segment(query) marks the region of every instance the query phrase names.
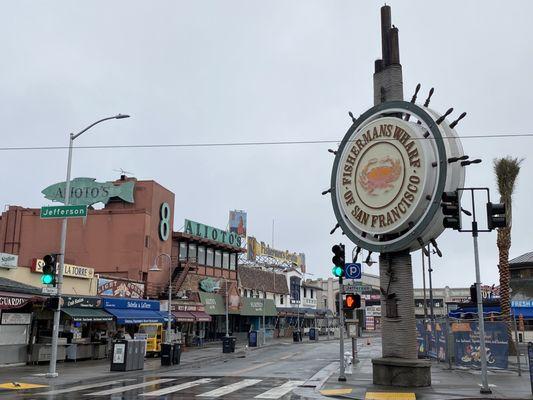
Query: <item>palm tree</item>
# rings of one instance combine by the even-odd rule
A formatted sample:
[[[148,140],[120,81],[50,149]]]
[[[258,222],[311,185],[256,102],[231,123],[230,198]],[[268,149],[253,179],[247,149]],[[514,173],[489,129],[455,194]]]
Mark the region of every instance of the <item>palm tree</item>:
[[[500,159],[495,159],[493,164],[500,196],[500,203],[504,203],[506,207],[506,213],[507,227],[497,229],[497,245],[499,252],[499,264],[498,264],[500,279],[500,296],[501,310],[507,324],[509,344],[509,353],[516,352],[512,339],[510,317],[511,310],[510,305],[510,282],[509,259],[509,250],[511,246],[512,206],[512,196],[516,186],[516,181],[523,159],[519,159],[508,156]]]

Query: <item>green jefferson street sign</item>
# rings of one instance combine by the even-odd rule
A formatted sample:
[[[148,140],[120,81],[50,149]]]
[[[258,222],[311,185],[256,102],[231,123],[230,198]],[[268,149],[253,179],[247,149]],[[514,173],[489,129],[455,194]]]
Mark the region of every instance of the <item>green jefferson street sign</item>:
[[[87,205],[70,205],[68,206],[49,206],[41,207],[40,212],[40,218],[45,219],[62,218],[66,218],[87,217]]]

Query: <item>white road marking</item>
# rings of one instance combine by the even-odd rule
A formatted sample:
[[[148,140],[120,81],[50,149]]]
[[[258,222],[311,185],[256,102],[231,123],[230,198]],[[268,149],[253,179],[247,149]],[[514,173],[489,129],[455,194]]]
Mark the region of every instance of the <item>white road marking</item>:
[[[111,385],[115,385],[116,384],[121,383],[126,380],[111,380],[113,381],[98,382],[98,383],[82,385],[75,386],[62,389],[53,390],[39,393],[36,395],[53,395],[78,391],[82,391],[82,390]]]
[[[255,398],[262,399],[277,399],[290,392],[295,388],[304,383],[304,381],[288,381],[282,385],[271,389],[259,395],[255,396]]]
[[[177,379],[157,379],[137,384],[124,386],[107,390],[96,392],[85,394],[87,396],[105,396],[109,395],[123,392],[131,390],[145,387],[168,382],[174,381]]]
[[[203,384],[213,381],[213,379],[209,378],[205,378],[168,387],[163,389],[158,390],[141,394],[138,396],[160,396],[165,395],[186,389],[192,387]]]
[[[197,397],[218,397],[223,396],[243,388],[254,385],[262,381],[263,380],[257,379],[244,379],[244,380],[237,382],[233,384],[227,385],[211,391],[201,394],[197,395]]]

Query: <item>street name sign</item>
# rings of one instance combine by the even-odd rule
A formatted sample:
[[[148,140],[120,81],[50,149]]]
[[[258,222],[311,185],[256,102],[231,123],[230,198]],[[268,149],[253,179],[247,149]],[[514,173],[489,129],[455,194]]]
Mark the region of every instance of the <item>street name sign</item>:
[[[67,206],[47,206],[41,207],[40,212],[40,218],[43,219],[67,218],[86,217],[87,215],[87,205],[69,205]]]
[[[45,294],[56,295],[58,292],[57,287],[42,287],[42,293]]]
[[[361,264],[359,263],[348,263],[346,264],[345,265],[345,277],[348,279],[361,279]]]
[[[358,285],[352,285],[346,284],[348,285],[343,285],[343,293],[346,294],[355,294],[360,292],[361,287]]]

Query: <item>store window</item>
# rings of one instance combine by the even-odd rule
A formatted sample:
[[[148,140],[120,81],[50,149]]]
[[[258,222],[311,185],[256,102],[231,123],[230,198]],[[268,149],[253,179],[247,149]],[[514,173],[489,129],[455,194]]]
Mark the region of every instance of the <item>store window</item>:
[[[260,293],[257,289],[255,296],[257,298],[261,297],[260,296]]]
[[[215,250],[215,267],[221,268],[222,266],[222,254],[221,250]]]
[[[267,297],[267,293],[265,292],[263,292],[263,299],[266,299]]]
[[[306,298],[307,296],[307,291],[305,286],[303,289],[303,297]]]
[[[314,294],[313,289],[310,289],[310,298],[313,299],[314,298]]]
[[[197,260],[197,248],[196,244],[192,243],[189,243],[188,250],[188,259],[191,261],[196,262]]]
[[[187,258],[187,243],[185,242],[180,242],[179,245],[179,260],[181,261],[185,261]]]
[[[214,250],[211,248],[207,248],[206,251],[206,265],[209,266],[214,266]]]
[[[232,253],[231,255],[230,253],[230,270],[234,270],[236,269],[237,259],[237,255],[236,253]]]
[[[203,265],[207,264],[206,263],[206,250],[205,246],[198,246],[198,264]]]
[[[280,304],[283,305],[284,303],[284,298],[285,296],[284,295],[280,295]]]
[[[224,252],[222,255],[222,262],[223,268],[228,269],[229,269],[229,262],[230,256],[228,252]]]

